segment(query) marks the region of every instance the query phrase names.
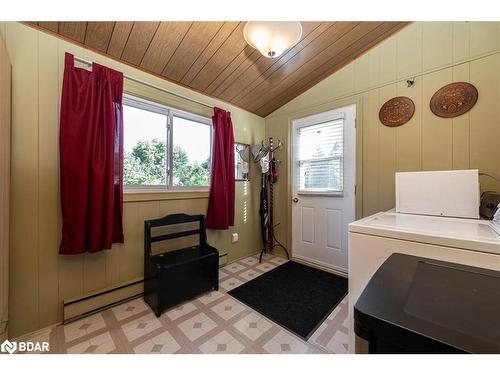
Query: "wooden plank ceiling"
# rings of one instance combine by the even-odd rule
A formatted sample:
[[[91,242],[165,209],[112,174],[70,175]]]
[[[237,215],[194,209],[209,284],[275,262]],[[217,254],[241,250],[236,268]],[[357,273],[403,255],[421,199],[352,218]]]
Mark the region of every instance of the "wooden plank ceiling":
[[[302,22],[303,35],[299,43],[274,60],[266,58],[246,43],[243,36],[244,22],[32,22],[31,25],[53,33],[91,49],[166,79],[233,104],[264,117],[327,77],[369,49],[405,26],[407,22]]]

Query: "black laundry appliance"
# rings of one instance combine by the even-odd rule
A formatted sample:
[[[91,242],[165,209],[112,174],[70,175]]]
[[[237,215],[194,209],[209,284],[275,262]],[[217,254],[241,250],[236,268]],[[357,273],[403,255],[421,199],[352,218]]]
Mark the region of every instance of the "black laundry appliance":
[[[354,307],[354,329],[356,336],[355,353],[500,353],[500,272],[437,260],[395,253],[390,256],[375,273],[364,290]]]

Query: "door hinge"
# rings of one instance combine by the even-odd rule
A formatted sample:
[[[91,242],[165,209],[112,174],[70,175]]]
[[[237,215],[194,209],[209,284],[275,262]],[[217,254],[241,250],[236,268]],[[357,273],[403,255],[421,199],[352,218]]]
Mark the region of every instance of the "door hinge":
[[[358,194],[357,193],[357,185],[355,185],[354,188],[354,195]]]

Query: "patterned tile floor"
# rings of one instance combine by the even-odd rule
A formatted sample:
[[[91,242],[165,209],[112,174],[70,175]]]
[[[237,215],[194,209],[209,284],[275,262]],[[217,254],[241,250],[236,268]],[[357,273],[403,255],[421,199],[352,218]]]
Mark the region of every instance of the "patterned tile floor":
[[[279,257],[267,256],[260,265],[257,256],[251,256],[220,269],[220,290],[207,293],[163,313],[158,319],[141,298],[133,300],[69,324],[58,326],[24,339],[34,341],[50,341],[51,353],[227,353],[332,353],[343,354],[347,352],[348,339],[347,310],[347,297],[338,305],[307,342],[291,333],[230,296],[226,292],[287,261]]]

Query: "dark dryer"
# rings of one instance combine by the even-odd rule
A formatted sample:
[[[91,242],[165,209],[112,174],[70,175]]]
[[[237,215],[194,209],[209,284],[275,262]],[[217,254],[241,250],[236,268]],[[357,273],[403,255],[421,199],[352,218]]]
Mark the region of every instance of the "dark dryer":
[[[447,262],[394,253],[386,260],[373,276],[354,307],[354,328],[356,335],[356,353],[500,353],[500,272],[496,271]]]

